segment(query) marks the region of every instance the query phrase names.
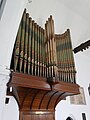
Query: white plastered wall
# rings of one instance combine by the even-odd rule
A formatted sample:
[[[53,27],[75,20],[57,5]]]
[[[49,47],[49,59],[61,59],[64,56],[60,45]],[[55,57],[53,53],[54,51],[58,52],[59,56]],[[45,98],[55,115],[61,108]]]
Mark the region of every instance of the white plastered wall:
[[[23,12],[26,4],[27,2],[27,0],[6,0],[6,1],[2,14],[0,21],[0,120],[18,120],[19,115],[18,114],[18,106],[14,98],[12,97],[10,97],[10,100],[8,105],[5,104],[6,94],[7,84],[9,80],[10,70],[9,72],[11,58],[14,44],[18,28],[22,15]]]
[[[12,52],[15,40],[18,28],[22,15],[23,12],[26,4],[27,2],[27,0],[7,0],[4,8],[2,16],[0,22],[0,52],[1,50],[0,59],[0,66],[7,67],[9,68],[12,54]]]

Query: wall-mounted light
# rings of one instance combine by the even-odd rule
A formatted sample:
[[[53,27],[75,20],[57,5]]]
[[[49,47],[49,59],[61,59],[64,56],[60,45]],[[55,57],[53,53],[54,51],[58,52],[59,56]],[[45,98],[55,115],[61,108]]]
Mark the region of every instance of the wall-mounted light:
[[[88,90],[90,96],[90,82],[89,85]]]

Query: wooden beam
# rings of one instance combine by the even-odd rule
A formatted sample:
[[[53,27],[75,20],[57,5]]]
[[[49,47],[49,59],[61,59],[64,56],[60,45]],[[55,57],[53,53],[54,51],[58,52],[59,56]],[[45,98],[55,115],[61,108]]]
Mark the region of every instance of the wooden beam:
[[[84,52],[82,51],[85,50],[89,48],[90,44],[90,40],[87,41],[81,44],[75,48],[73,49],[74,53],[78,53],[80,51]]]

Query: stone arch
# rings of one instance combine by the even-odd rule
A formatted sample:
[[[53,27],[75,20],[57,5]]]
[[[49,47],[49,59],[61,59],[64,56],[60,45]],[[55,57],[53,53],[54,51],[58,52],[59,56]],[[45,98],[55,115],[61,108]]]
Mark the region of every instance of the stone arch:
[[[76,120],[75,116],[71,114],[65,119],[68,120]]]
[[[67,117],[66,120],[74,120],[70,117]]]

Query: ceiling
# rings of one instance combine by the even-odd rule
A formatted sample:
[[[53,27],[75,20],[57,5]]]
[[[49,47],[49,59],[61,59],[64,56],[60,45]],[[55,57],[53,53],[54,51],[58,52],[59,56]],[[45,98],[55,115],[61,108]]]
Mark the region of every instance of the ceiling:
[[[55,32],[58,33],[62,33],[68,28],[70,29],[71,33],[72,42],[73,48],[77,47],[77,46],[86,41],[90,39],[90,0],[32,0],[32,2],[29,1],[27,5],[27,8],[32,17],[39,25],[44,26],[44,24],[47,19],[50,15],[52,15],[55,23]],[[90,58],[90,49],[87,49],[87,50],[82,53]]]

